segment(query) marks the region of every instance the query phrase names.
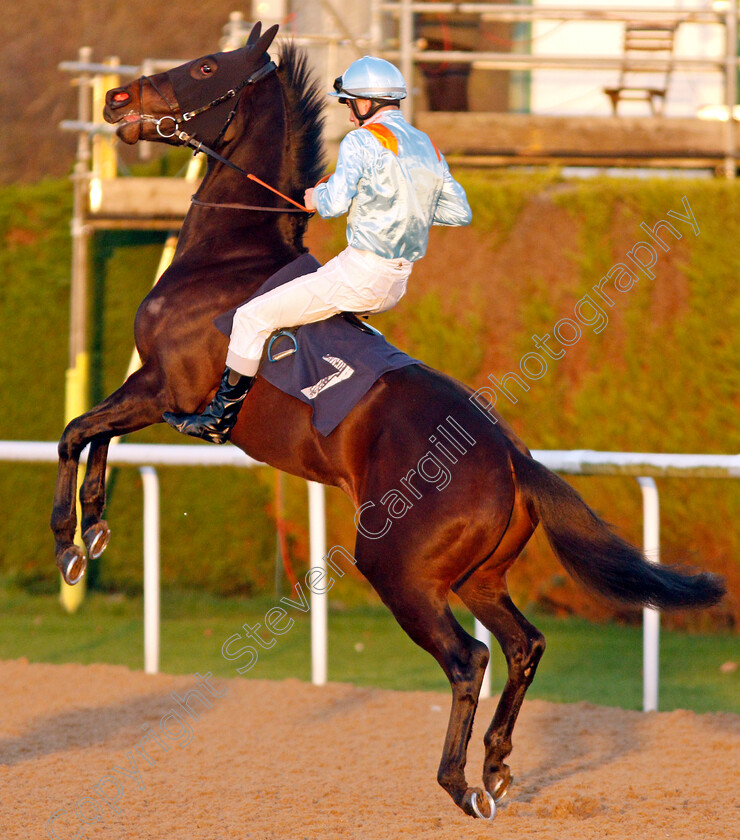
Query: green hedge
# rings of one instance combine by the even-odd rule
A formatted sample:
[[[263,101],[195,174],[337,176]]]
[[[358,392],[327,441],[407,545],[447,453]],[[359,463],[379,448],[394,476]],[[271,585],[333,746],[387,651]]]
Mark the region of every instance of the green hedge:
[[[696,237],[687,224],[670,220],[685,235],[659,256],[654,279],[645,277],[607,308],[609,323],[599,334],[585,327],[581,338],[513,403],[500,398],[498,406],[531,448],[584,448],[643,451],[740,452],[739,404],[740,242],[740,188],[722,181],[676,179],[563,181],[555,171],[534,175],[459,173],[475,209],[472,230],[434,230],[428,255],[415,269],[405,301],[376,322],[405,351],[476,386],[516,369],[523,355],[535,349],[530,336],[550,332],[559,319],[573,316],[573,307],[637,241],[648,239],[639,223],[655,224],[687,197],[701,231]],[[67,349],[71,192],[67,182],[48,182],[0,191],[1,285],[3,311],[0,438],[57,440],[63,425],[63,388]],[[161,470],[163,579],[166,584],[197,587],[224,594],[272,591],[275,553],[273,473],[198,469]],[[95,236],[89,312],[93,395],[97,400],[119,385],[131,354],[133,314],[152,281],[161,248],[159,234],[106,233]],[[727,574],[736,596],[712,617],[726,624],[738,621],[738,568],[740,493],[734,482],[661,480],[663,559],[693,562]],[[8,508],[0,524],[0,572],[27,586],[49,590],[57,585],[48,520],[55,474],[50,466],[0,466],[0,490]],[[113,529],[112,543],[90,577],[97,588],[137,590],[141,584],[141,487],[135,469],[114,471],[107,515]],[[607,613],[568,581],[540,537],[535,539],[511,577],[512,588],[521,601],[539,601],[552,609],[598,615]],[[641,538],[640,496],[634,480],[611,478],[574,481],[592,505],[636,542]],[[290,477],[285,482],[291,551],[298,566],[306,562],[305,487]],[[337,491],[329,491],[330,541],[352,548],[352,507]],[[342,246],[344,221],[312,223],[309,241],[318,258],[325,259]],[[172,431],[159,427],[133,436],[143,442],[175,442]],[[361,585],[344,589],[364,597]]]

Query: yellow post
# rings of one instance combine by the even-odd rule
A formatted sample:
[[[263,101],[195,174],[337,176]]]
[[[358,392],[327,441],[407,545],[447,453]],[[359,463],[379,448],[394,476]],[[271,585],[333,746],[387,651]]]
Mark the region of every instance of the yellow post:
[[[65,423],[84,413],[87,406],[87,388],[89,380],[89,355],[85,352],[81,352],[76,357],[74,366],[66,370],[65,409]],[[73,586],[67,585],[61,577],[60,601],[68,613],[75,613],[84,599],[86,591],[86,578],[82,578],[80,582]],[[77,497],[77,517],[78,525],[75,537],[76,544],[82,545],[80,524],[81,516],[81,511],[79,503],[79,491],[83,478],[82,472],[78,476],[76,499]]]
[[[116,140],[114,136],[101,134],[93,135],[92,142],[92,165],[93,177],[103,180],[114,179],[117,175]],[[93,80],[92,91],[92,114],[94,122],[104,124],[102,116],[105,105],[105,95],[107,91],[120,86],[120,77],[114,72],[107,74],[96,75]],[[106,64],[110,64],[112,71],[120,63],[117,57],[107,59]]]
[[[103,182],[117,178],[117,165],[116,140],[114,136],[96,133],[92,136],[91,143],[92,151],[89,190],[89,208],[94,212],[99,209],[103,191]],[[105,105],[105,95],[107,91],[120,86],[120,77],[116,73],[94,75],[91,86],[92,100],[92,121],[104,125],[102,116]],[[105,61],[114,69],[120,62],[116,56]]]
[[[72,227],[72,266],[70,308],[69,359],[65,385],[65,417],[66,423],[85,412],[87,406],[87,396],[89,363],[86,339],[86,319],[89,230],[85,223],[89,208],[91,145],[89,135],[84,130],[78,133],[77,158],[73,177],[74,199]],[[78,79],[78,113],[80,122],[85,123],[91,120],[93,77],[90,72],[82,71]],[[85,578],[73,587],[68,586],[60,576],[60,600],[64,608],[71,613],[76,611],[85,597]],[[92,63],[92,48],[82,47],[79,53],[79,60],[84,64]],[[78,526],[75,540],[78,545],[82,545]],[[80,518],[79,503],[77,503],[77,518],[79,524]]]

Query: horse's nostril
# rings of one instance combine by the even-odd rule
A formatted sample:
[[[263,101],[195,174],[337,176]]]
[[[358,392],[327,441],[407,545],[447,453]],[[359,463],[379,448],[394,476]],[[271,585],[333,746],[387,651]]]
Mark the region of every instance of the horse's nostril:
[[[108,96],[108,102],[111,107],[121,107],[131,100],[129,93],[122,89],[111,93]]]

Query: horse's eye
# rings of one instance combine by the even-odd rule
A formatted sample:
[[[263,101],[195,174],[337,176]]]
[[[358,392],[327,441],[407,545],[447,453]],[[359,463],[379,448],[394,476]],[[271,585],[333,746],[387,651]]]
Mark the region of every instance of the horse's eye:
[[[218,69],[218,63],[210,56],[192,64],[190,70],[191,77],[197,80],[209,77],[216,73]]]

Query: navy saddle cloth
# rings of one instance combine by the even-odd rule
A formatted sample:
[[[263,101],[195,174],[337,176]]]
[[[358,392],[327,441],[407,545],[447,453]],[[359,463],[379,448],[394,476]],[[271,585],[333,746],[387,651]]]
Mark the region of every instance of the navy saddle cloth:
[[[322,435],[328,436],[368,391],[383,373],[419,362],[388,343],[382,335],[366,332],[360,324],[354,324],[340,314],[328,319],[293,329],[297,345],[297,352],[273,361],[264,356],[258,373],[280,390],[300,400],[313,408],[313,424]],[[255,292],[255,297],[296,278],[315,271],[321,265],[311,254],[304,254],[275,273]],[[214,322],[220,331],[229,336],[236,308],[215,318]],[[284,336],[275,340],[272,357],[292,347],[292,341]]]

